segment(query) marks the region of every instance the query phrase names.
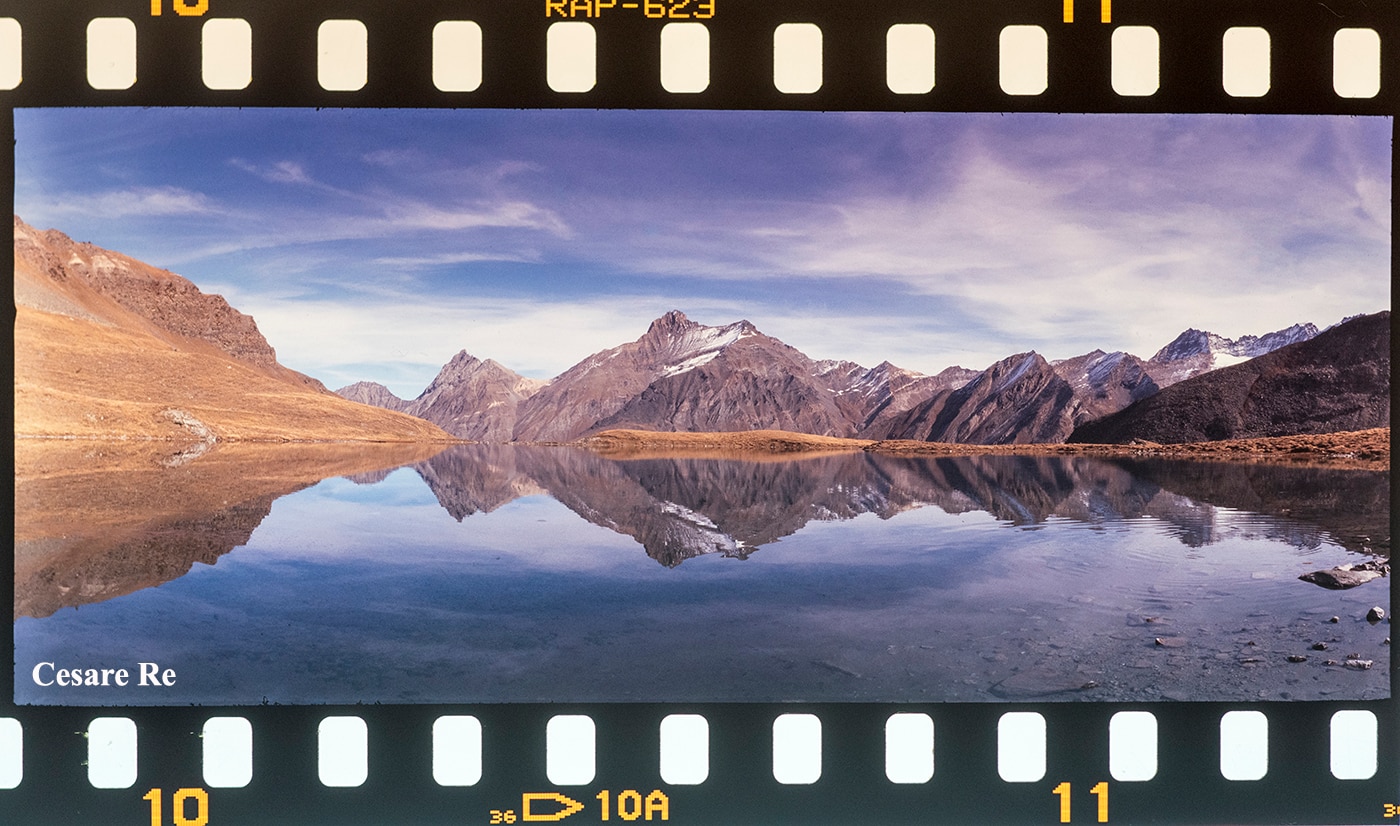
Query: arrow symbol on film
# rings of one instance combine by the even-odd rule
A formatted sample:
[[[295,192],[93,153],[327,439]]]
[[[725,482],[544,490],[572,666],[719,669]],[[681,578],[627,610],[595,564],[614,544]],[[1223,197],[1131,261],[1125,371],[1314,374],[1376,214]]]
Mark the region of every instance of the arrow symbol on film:
[[[560,793],[526,793],[522,795],[521,816],[521,821],[547,821],[552,822],[559,821],[580,811],[584,808],[584,804],[561,794]],[[544,801],[555,803],[563,807],[551,813],[536,812],[532,810],[532,804]]]

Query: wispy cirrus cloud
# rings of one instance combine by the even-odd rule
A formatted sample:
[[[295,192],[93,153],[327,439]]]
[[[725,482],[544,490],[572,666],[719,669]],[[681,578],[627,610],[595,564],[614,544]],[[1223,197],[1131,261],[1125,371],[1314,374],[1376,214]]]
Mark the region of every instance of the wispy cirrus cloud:
[[[265,165],[254,164],[240,158],[234,158],[229,161],[229,165],[237,169],[254,175],[266,181],[274,183],[316,185],[305,169],[301,164],[287,160],[278,161]]]
[[[408,270],[474,263],[492,262],[527,263],[539,261],[539,255],[520,254],[518,255],[477,252],[447,252],[426,256],[385,257],[374,259],[374,263],[385,267]]]
[[[404,229],[437,231],[441,232],[490,228],[526,229],[547,232],[567,239],[572,233],[568,225],[554,210],[525,201],[507,200],[508,201],[438,206],[418,201],[409,201],[385,205],[383,220],[378,221],[382,226]]]
[[[65,192],[52,197],[48,210],[59,215],[83,215],[120,219],[124,218],[214,214],[224,211],[213,199],[202,193],[174,186],[136,186],[131,188],[83,192]]]

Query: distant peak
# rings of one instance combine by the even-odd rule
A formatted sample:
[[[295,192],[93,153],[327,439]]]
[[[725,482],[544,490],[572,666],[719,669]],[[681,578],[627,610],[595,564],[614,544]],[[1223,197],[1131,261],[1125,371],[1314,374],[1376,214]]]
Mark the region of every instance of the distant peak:
[[[1159,364],[1205,354],[1222,354],[1243,358],[1253,358],[1287,345],[1310,339],[1318,333],[1317,327],[1310,322],[1294,324],[1286,328],[1259,336],[1247,335],[1231,340],[1219,335],[1191,328],[1183,332],[1169,344],[1152,357],[1151,361]]]
[[[653,321],[648,330],[648,333],[662,333],[689,329],[698,326],[695,322],[690,321],[686,315],[679,310],[672,310]]]

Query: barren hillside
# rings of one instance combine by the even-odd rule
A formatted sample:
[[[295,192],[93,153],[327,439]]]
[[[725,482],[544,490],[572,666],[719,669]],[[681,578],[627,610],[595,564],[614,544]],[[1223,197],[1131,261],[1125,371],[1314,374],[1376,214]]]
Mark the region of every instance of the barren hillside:
[[[391,411],[349,402],[329,392],[316,380],[282,366],[250,317],[231,308],[221,296],[204,294],[187,279],[116,253],[76,242],[56,230],[36,231],[15,217],[15,432],[17,436],[106,438],[111,439],[152,438],[188,441],[261,440],[445,441],[452,438],[432,424]]]

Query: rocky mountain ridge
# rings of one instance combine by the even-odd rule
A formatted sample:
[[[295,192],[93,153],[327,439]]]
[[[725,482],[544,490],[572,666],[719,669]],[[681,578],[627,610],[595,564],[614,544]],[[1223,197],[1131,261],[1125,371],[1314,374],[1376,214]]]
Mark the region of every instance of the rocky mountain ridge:
[[[778,429],[827,436],[998,444],[1062,442],[1079,426],[1119,411],[1175,383],[1209,370],[1217,361],[1240,358],[1309,339],[1318,332],[1313,324],[1300,324],[1272,333],[1233,340],[1191,329],[1146,361],[1126,352],[1097,350],[1051,363],[1035,351],[1012,355],[980,371],[953,366],[931,377],[884,362],[871,368],[845,360],[814,360],[744,320],[720,326],[702,326],[675,309],[654,320],[640,338],[590,356],[548,382],[532,382],[494,363],[460,352],[416,401],[401,400],[381,386],[362,382],[337,391],[348,398],[422,416],[461,438],[489,442],[568,442],[608,429],[692,432]]]
[[[1210,332],[1190,328],[1156,353],[1147,363],[1147,369],[1154,380],[1161,388],[1218,368],[1228,366],[1269,353],[1282,347],[1308,340],[1318,335],[1319,329],[1311,322],[1298,324],[1260,336],[1248,335],[1232,340]]]

